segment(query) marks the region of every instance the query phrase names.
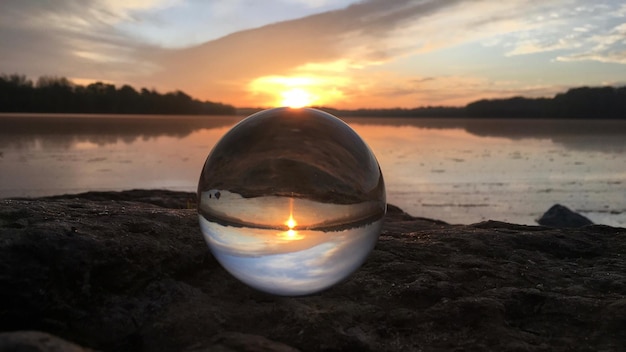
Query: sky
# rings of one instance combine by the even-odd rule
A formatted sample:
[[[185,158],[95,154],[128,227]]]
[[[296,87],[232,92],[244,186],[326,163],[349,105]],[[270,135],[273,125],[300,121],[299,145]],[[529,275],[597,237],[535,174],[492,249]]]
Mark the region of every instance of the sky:
[[[407,108],[432,105],[458,106],[483,98],[550,96],[576,86],[626,85],[626,0],[371,0],[367,1],[327,0],[1,0],[0,5],[0,73],[26,75],[35,81],[38,76],[62,76],[80,84],[102,81],[119,85],[128,84],[164,92],[181,90],[196,98],[246,107],[268,107],[297,104],[345,108]]]

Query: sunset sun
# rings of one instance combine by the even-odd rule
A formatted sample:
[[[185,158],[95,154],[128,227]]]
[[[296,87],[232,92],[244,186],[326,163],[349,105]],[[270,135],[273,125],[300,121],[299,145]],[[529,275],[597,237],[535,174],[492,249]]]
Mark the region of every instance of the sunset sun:
[[[332,77],[316,75],[281,76],[264,76],[256,78],[248,84],[248,88],[252,95],[264,100],[266,105],[274,107],[285,107],[298,108],[315,106],[322,106],[339,101],[346,101],[343,92],[344,87],[348,85],[349,80],[341,77]]]
[[[312,94],[305,90],[300,88],[292,88],[288,90],[281,93],[281,105],[293,108],[300,108],[311,105],[315,98]]]

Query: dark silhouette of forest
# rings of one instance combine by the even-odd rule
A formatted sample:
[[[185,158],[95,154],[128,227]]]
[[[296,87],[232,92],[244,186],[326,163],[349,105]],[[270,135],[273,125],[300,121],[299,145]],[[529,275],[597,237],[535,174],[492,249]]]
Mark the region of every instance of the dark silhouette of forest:
[[[430,106],[411,108],[359,109],[348,110],[316,105],[316,108],[341,117],[420,117],[443,118],[544,118],[581,119],[626,119],[626,86],[618,87],[602,86],[604,87],[585,87],[573,88],[564,93],[560,93],[552,98],[534,98],[516,97],[501,99],[485,99],[469,103],[464,107],[441,106]],[[239,108],[237,114],[248,115],[259,111],[263,108]]]
[[[65,78],[44,76],[39,78],[35,84],[24,75],[0,75],[0,112],[82,113],[123,114],[217,114],[221,115],[248,114],[261,110],[261,108],[247,108],[237,109],[231,105],[194,99],[182,91],[171,92],[163,94],[143,88],[138,91],[129,85],[124,85],[118,88],[114,85],[98,82],[84,86],[75,84]],[[616,87],[605,86],[572,88],[551,98],[535,98],[515,97],[504,99],[484,99],[470,103],[463,107],[433,106],[410,108],[342,110],[329,107],[316,107],[335,115],[345,117],[355,116],[364,117],[428,117],[537,118],[594,119],[626,119],[626,86]]]
[[[573,118],[596,119],[626,119],[626,86],[616,88],[607,86],[605,87],[581,87],[571,89],[552,98],[532,98],[515,97],[506,99],[481,100],[469,104],[465,107],[466,117],[487,117],[491,118],[506,117],[529,118]]]
[[[135,114],[208,114],[231,115],[236,113],[235,107],[230,105],[207,101],[200,101],[193,98],[181,91],[170,92],[164,94],[143,88],[138,91],[129,85],[124,85],[119,88],[112,84],[97,82],[84,86],[75,84],[66,78],[45,76],[40,77],[35,84],[25,76],[16,74],[10,75],[2,74],[0,78],[0,112],[67,113]]]
[[[374,109],[364,109],[344,110],[327,107],[316,107],[319,109],[334,115],[345,117],[465,117],[465,107],[426,106],[428,107],[408,108]]]
[[[465,117],[488,118],[552,118],[575,119],[626,119],[626,86],[617,88],[611,87],[583,87],[571,89],[564,93],[560,93],[552,98],[532,98],[516,97],[505,99],[485,99],[470,103],[463,107],[447,107],[443,106],[435,107],[431,106],[407,109],[402,108],[388,109],[368,109],[342,110],[326,107],[318,108],[333,114],[343,116],[378,117],[392,116],[397,117]]]

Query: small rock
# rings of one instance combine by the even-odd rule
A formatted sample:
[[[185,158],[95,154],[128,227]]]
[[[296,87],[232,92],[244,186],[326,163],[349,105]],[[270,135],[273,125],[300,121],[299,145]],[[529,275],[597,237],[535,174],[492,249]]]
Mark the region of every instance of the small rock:
[[[543,226],[558,228],[576,228],[594,224],[587,218],[577,213],[572,211],[566,207],[559,204],[553,206],[538,219],[537,223]]]

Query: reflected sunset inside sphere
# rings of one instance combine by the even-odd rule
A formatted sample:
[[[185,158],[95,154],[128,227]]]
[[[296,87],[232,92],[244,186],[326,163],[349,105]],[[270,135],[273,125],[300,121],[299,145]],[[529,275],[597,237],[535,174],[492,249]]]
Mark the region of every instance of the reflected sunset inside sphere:
[[[297,230],[293,229],[298,225],[297,223],[293,216],[293,198],[290,198],[290,202],[289,218],[285,221],[284,225],[288,226],[288,230],[280,235],[281,236],[285,239],[292,240],[298,240],[303,238],[303,236],[299,235]]]

